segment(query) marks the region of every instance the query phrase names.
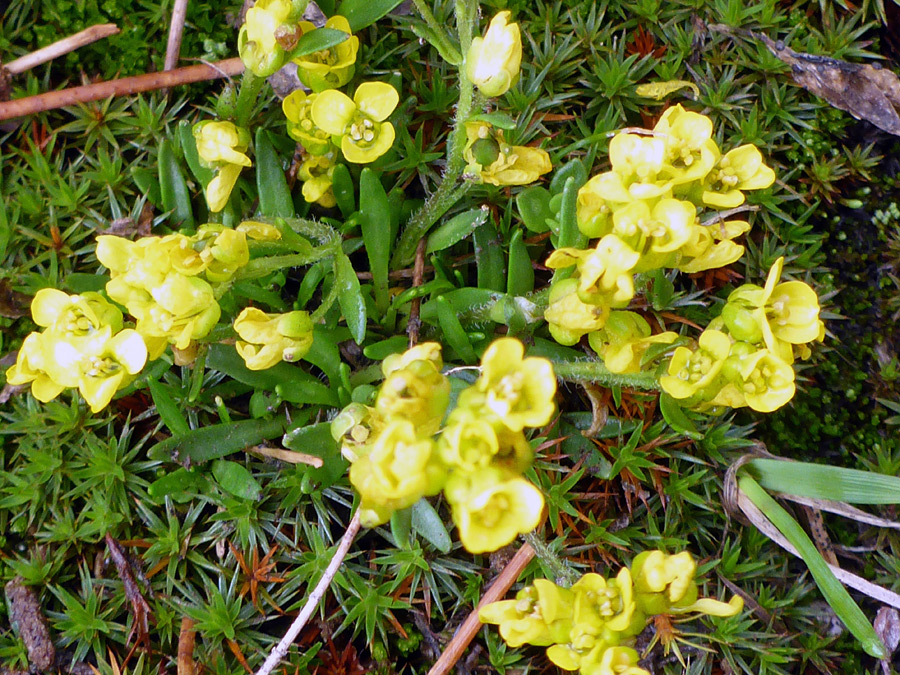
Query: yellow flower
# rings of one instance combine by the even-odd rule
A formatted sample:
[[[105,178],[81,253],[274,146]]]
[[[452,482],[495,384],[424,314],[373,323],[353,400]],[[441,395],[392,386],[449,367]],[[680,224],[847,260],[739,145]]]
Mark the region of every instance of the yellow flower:
[[[32,300],[31,309],[32,316],[36,324],[67,337],[82,337],[92,335],[108,325],[114,333],[120,331],[123,324],[122,313],[97,292],[87,292],[80,295],[69,295],[56,289],[46,288],[37,292]]]
[[[687,273],[693,273],[725,266],[738,260],[744,254],[744,247],[731,240],[750,229],[749,223],[742,221],[728,221],[710,226],[704,226],[697,224],[693,226],[691,239],[685,244],[679,252],[681,259],[672,266]]]
[[[333,192],[333,174],[336,164],[336,155],[334,151],[319,155],[311,154],[305,158],[298,172],[298,177],[303,181],[302,193],[305,200],[310,203],[317,203],[326,208],[330,208],[336,205],[336,199]]]
[[[311,106],[311,114],[314,124],[329,134],[340,138],[339,144],[346,160],[355,163],[370,163],[387,152],[393,143],[396,134],[391,123],[386,121],[399,102],[399,94],[390,84],[380,82],[362,83],[356,90],[353,100],[339,91],[331,89],[320,92]]]
[[[722,331],[707,329],[701,334],[696,352],[684,347],[677,347],[668,366],[668,374],[660,377],[660,384],[664,391],[676,399],[685,399],[702,393],[715,382],[730,353],[731,339]]]
[[[412,361],[404,367],[393,370],[383,383],[375,402],[375,409],[385,420],[404,419],[414,424],[421,435],[429,435],[437,433],[449,402],[451,385],[449,379],[437,370],[433,361],[421,359]]]
[[[282,237],[282,233],[278,228],[270,224],[257,221],[242,221],[235,229],[240,232],[244,233],[246,237],[255,241],[279,241]]]
[[[658,550],[644,552],[636,556],[631,565],[631,573],[638,607],[647,614],[656,614],[668,612],[669,607],[683,601],[690,603],[697,598],[697,588],[694,580],[696,565],[690,553],[684,552],[674,555],[668,555]]]
[[[473,387],[485,395],[485,406],[505,425],[514,431],[519,431],[524,427],[541,427],[549,422],[555,409],[554,400],[556,389],[556,380],[551,363],[545,358],[523,358],[524,348],[519,340],[512,338],[500,338],[491,344],[482,356],[482,374]]]
[[[121,300],[117,297],[119,289],[113,286],[114,279],[107,284],[107,291],[113,299],[126,305],[130,314],[137,319],[136,329],[143,335],[149,337],[164,337],[178,349],[186,350],[192,341],[206,336],[216,324],[221,312],[210,285],[201,279],[170,272],[161,284],[149,290],[149,300],[141,300],[127,297]]]
[[[52,358],[52,344],[40,333],[32,332],[25,338],[18,352],[16,363],[6,371],[7,383],[11,385],[21,385],[30,383],[32,393],[39,401],[44,402],[50,401],[60,394],[68,386],[77,386],[77,380],[73,380],[70,384],[61,384],[51,377],[47,369],[52,369],[48,363],[48,357]],[[52,339],[60,340],[51,336]]]
[[[252,162],[245,153],[249,147],[250,137],[246,130],[226,121],[203,121],[193,127],[193,133],[201,163],[218,171],[216,175],[205,188],[205,196],[211,212],[220,212],[225,206],[242,168],[251,166]]]
[[[189,239],[194,250],[200,247],[199,256],[205,265],[204,272],[206,279],[212,283],[220,283],[230,281],[238,270],[249,262],[249,249],[246,239],[246,235],[243,231],[213,224],[201,225],[195,235]]]
[[[764,289],[748,283],[733,291],[723,312],[726,318],[743,310],[751,313],[762,335],[762,339],[770,351],[788,363],[792,361],[791,345],[801,345],[824,337],[824,324],[819,318],[819,302],[815,291],[803,282],[793,281],[778,283],[783,268],[784,257],[776,260],[769,272]]]
[[[518,647],[526,643],[541,646],[546,646],[559,641],[566,641],[572,624],[574,595],[571,590],[562,588],[545,579],[535,579],[533,585],[522,589],[516,594],[515,599],[491,603],[479,609],[479,620],[484,623],[498,625],[501,636],[510,647]]]
[[[267,314],[253,307],[244,309],[234,321],[234,328],[240,337],[236,344],[237,352],[243,359],[249,370],[263,370],[269,368],[282,361],[293,362],[303,357],[309,350],[313,342],[313,325],[307,313],[303,311],[295,311],[283,314]]]
[[[411,506],[424,495],[437,493],[440,489],[443,476],[438,466],[431,462],[434,443],[430,438],[421,438],[412,422],[405,420],[396,420],[388,423],[372,445],[370,451],[356,459],[351,466],[349,476],[351,482],[361,497],[361,517],[364,526],[371,527],[387,521],[395,511]]]
[[[332,420],[330,429],[333,438],[341,443],[341,452],[345,459],[352,463],[369,451],[371,445],[383,429],[386,422],[370,407],[357,402],[353,402],[347,406]]]
[[[602,329],[610,313],[609,306],[602,304],[587,304],[578,297],[579,280],[575,277],[552,283],[547,309],[544,313],[544,318],[548,322],[550,333],[557,342],[564,345],[574,345],[586,334]]]
[[[385,377],[389,377],[394,372],[405,368],[416,361],[426,361],[431,363],[436,371],[440,372],[443,367],[442,354],[442,344],[435,342],[420,343],[400,354],[393,354],[386,357],[382,363],[382,371]]]
[[[348,83],[353,76],[359,45],[359,38],[351,34],[349,38],[335,46],[312,54],[296,58],[292,61],[298,66],[297,74],[301,82],[315,92],[320,92],[327,89],[338,88]],[[348,20],[344,16],[334,15],[325,22],[324,27],[350,34],[351,30]],[[298,25],[304,35],[316,29],[310,22],[302,21]]]
[[[650,675],[649,671],[638,666],[639,656],[636,650],[630,647],[617,645],[608,647],[603,651],[599,662],[596,666],[589,669],[582,669],[583,673],[593,675]]]
[[[496,550],[508,544],[520,533],[530,532],[538,525],[544,504],[543,496],[536,487],[523,478],[509,476],[499,469],[489,467],[473,474],[454,473],[449,477],[445,490],[445,494],[452,507],[452,517],[459,530],[461,543],[470,553],[482,553]]]
[[[304,91],[297,89],[291,93],[283,100],[282,107],[286,120],[288,134],[295,140],[300,142],[308,153],[318,155],[327,153],[331,147],[331,135],[317,126],[313,121],[311,113],[312,106],[318,96],[316,93],[307,95]]]
[[[282,66],[284,61],[284,51],[277,39],[279,30],[288,19],[292,9],[290,0],[257,0],[252,8],[247,10],[244,24],[241,28],[238,38],[238,48],[240,56],[246,67],[257,76],[266,77],[272,74]]]
[[[706,177],[703,184],[702,200],[706,204],[715,208],[726,209],[740,206],[745,200],[742,190],[765,189],[775,182],[775,172],[764,163],[761,153],[756,146],[748,144],[731,150],[723,157],[717,157],[717,164]]]
[[[101,350],[94,354],[85,354],[81,361],[79,391],[95,414],[107,406],[116,392],[131,382],[147,362],[148,352],[144,341],[137,331],[127,329],[120,332],[106,342]]]
[[[628,304],[634,296],[634,291],[632,271],[640,260],[640,255],[613,233],[603,237],[592,250],[585,251],[578,261],[579,281],[578,294],[582,301],[593,304],[606,304],[612,307],[622,307]],[[547,262],[547,267],[554,267],[551,263],[552,256]],[[559,249],[556,254],[565,249]]]
[[[448,467],[465,472],[473,472],[488,466],[499,451],[500,447],[496,432],[489,420],[478,416],[476,412],[464,407],[456,407],[443,429],[437,444],[440,457]]]
[[[733,357],[736,361],[734,365],[728,364],[727,370],[729,378],[743,396],[748,406],[759,412],[771,412],[781,407],[789,401],[795,393],[794,372],[792,367],[786,362],[767,349],[761,349],[752,353]]]
[[[630,626],[635,609],[635,603],[633,597],[633,584],[628,568],[623,568],[614,580],[607,580],[598,574],[590,573],[583,576],[573,585],[571,590],[575,594],[574,621],[580,626],[589,625],[599,634],[604,630],[623,632]]]
[[[642,256],[634,267],[635,272],[642,272],[666,266],[671,256],[691,240],[696,220],[696,207],[689,202],[668,198],[659,200],[652,208],[644,201],[634,201],[613,213],[613,233]]]
[[[676,333],[669,331],[652,335],[650,326],[644,318],[634,312],[614,311],[609,316],[603,328],[589,336],[589,343],[596,353],[603,357],[607,369],[614,373],[636,373],[641,371],[641,362],[643,355],[652,344],[671,344],[677,337]]]
[[[576,219],[580,232],[591,238],[597,238],[602,237],[612,232],[612,214],[617,210],[627,204],[631,203],[632,198],[618,173],[610,171],[595,176],[579,189],[576,204]]]
[[[686,110],[679,104],[667,109],[653,129],[654,133],[664,138],[666,149],[662,172],[676,186],[702,179],[710,172],[720,154],[712,135],[713,128],[711,120],[706,116]]]
[[[522,56],[522,46],[519,26],[515,23],[509,24],[510,11],[502,11],[493,17],[484,38],[474,37],[465,59],[466,74],[485,96],[494,97],[501,96],[515,83],[519,76]]]
[[[523,146],[512,146],[505,143],[501,130],[495,129],[487,122],[466,122],[467,142],[463,154],[467,162],[466,173],[483,182],[498,186],[507,185],[524,185],[534,182],[542,175],[552,170],[552,165],[548,153],[542,149]]]
[[[611,139],[609,146],[609,155],[613,171],[621,177],[622,183],[633,199],[647,199],[666,195],[672,189],[673,181],[660,179],[660,174],[663,169],[666,152],[666,144],[662,138],[625,133],[619,133]]]

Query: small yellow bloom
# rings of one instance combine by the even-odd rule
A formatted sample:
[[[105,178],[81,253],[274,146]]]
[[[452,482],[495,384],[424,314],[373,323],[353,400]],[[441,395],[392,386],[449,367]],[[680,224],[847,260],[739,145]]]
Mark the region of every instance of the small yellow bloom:
[[[498,625],[500,634],[509,646],[518,647],[526,643],[541,646],[545,646],[561,641],[566,641],[572,624],[574,597],[572,590],[562,588],[545,579],[535,579],[534,584],[521,590],[516,594],[515,599],[491,603],[479,609],[479,619],[484,623]]]
[[[107,291],[112,298],[126,305],[130,314],[136,318],[138,332],[148,337],[164,337],[179,350],[187,349],[191,342],[206,336],[218,321],[221,311],[211,287],[207,282],[196,277],[188,277],[175,273],[169,273],[161,284],[149,290],[149,300],[142,300],[127,296],[120,300],[118,296],[119,289],[113,285],[114,279],[107,284]]]
[[[738,357],[735,369],[728,371],[738,373],[732,381],[743,396],[748,406],[759,412],[772,412],[790,401],[795,392],[794,374],[793,367],[767,349],[762,349],[750,354]]]
[[[582,233],[591,238],[597,238],[602,237],[612,232],[612,214],[620,208],[632,202],[632,198],[618,173],[611,171],[593,176],[586,184],[579,189],[576,204],[576,218],[579,229]]]
[[[246,237],[255,241],[279,241],[282,237],[282,233],[278,228],[270,224],[257,221],[242,221],[235,229],[240,232],[244,233]]]
[[[388,420],[402,419],[413,423],[421,435],[429,435],[437,433],[449,402],[451,385],[449,379],[436,369],[434,361],[420,359],[411,362],[404,367],[394,370],[384,381],[375,402],[375,409],[379,415]]]
[[[607,369],[614,373],[636,373],[641,371],[641,362],[643,355],[652,344],[670,344],[677,338],[677,334],[671,331],[651,335],[651,328],[645,319],[638,314],[626,311],[613,311],[609,316],[603,328],[589,336],[589,343],[596,353],[603,357]]]
[[[246,154],[250,141],[250,133],[228,121],[203,121],[193,127],[193,133],[201,163],[208,167],[217,169],[217,174],[205,188],[207,203],[212,212],[220,212],[225,206],[242,168],[251,166],[252,162]]]
[[[361,497],[361,514],[364,527],[372,527],[388,520],[394,512],[412,505],[426,494],[435,494],[441,487],[440,469],[430,461],[435,443],[429,438],[421,438],[413,423],[405,420],[390,421],[374,442],[369,452],[352,463],[349,475],[351,482]]]
[[[482,356],[482,374],[475,384],[476,389],[485,395],[485,405],[505,425],[516,432],[525,427],[541,427],[549,422],[555,409],[554,400],[556,389],[556,380],[551,363],[545,358],[524,358],[524,347],[519,340],[512,338],[500,338],[491,344]]]
[[[313,342],[313,325],[307,313],[303,311],[295,311],[283,314],[268,314],[258,309],[250,307],[243,310],[234,321],[234,328],[240,337],[236,344],[237,352],[243,359],[249,370],[263,370],[269,368],[282,361],[293,362],[303,357],[309,350]]]
[[[634,296],[633,276],[632,271],[640,260],[640,255],[613,233],[602,238],[593,250],[586,251],[587,254],[578,261],[579,281],[579,297],[585,302],[593,304],[607,304],[611,307],[625,307]],[[549,259],[546,263],[551,266]]]
[[[77,378],[70,383],[64,384],[57,382],[48,372],[53,369],[48,362],[52,357],[53,351],[52,347],[42,333],[32,332],[24,340],[18,352],[16,363],[6,371],[7,383],[11,385],[31,384],[31,392],[39,401],[44,402],[50,401],[60,394],[68,386],[77,386]]]
[[[486,122],[466,122],[467,142],[463,154],[467,162],[466,173],[483,182],[498,186],[507,185],[525,185],[534,182],[542,175],[552,170],[552,165],[548,153],[542,149],[525,146],[511,146],[503,140],[502,130],[496,129]]]
[[[720,154],[716,144],[712,138],[713,126],[711,120],[706,116],[686,110],[680,104],[667,108],[653,129],[654,133],[665,138],[666,152],[662,171],[662,175],[671,180],[673,185],[680,185],[703,179],[711,170]]]
[[[646,199],[663,196],[670,192],[674,182],[663,179],[660,175],[663,169],[666,156],[666,144],[662,138],[625,133],[619,133],[611,139],[609,146],[609,155],[613,171],[621,177],[623,185],[633,199]]]
[[[368,452],[371,444],[385,427],[385,421],[376,412],[373,408],[353,401],[341,411],[332,421],[330,426],[332,437],[341,443],[341,452],[345,459],[352,463]]]
[[[405,368],[416,361],[426,361],[431,363],[436,371],[440,372],[443,367],[442,354],[442,344],[435,342],[420,343],[400,354],[393,354],[386,357],[382,363],[382,371],[385,377],[389,377],[394,372]]]
[[[115,333],[122,329],[123,322],[122,313],[98,293],[88,292],[78,295],[69,295],[56,289],[46,288],[37,292],[32,300],[31,311],[35,323],[51,331],[70,337],[84,337],[93,334],[107,326]]]
[[[445,494],[452,507],[452,517],[459,530],[461,543],[470,553],[482,553],[496,550],[508,544],[519,534],[532,531],[538,525],[544,505],[544,500],[539,490],[524,478],[510,477],[499,469],[488,468],[473,474],[452,473],[445,488]]]
[[[544,313],[544,318],[548,322],[550,333],[557,342],[564,345],[574,345],[585,335],[603,328],[610,313],[610,308],[604,304],[589,304],[582,301],[578,294],[579,279],[575,277],[552,283],[548,307]]]
[[[81,376],[78,389],[93,412],[97,413],[108,405],[115,393],[130,383],[141,370],[147,361],[148,353],[145,343],[140,334],[133,330],[127,329],[121,331],[106,342],[102,350],[95,354],[85,354],[80,363]]]
[[[642,256],[635,266],[635,272],[641,272],[664,267],[678,250],[690,242],[694,234],[696,215],[696,207],[689,202],[668,198],[659,200],[652,208],[644,201],[634,201],[613,213],[613,233]]]
[[[607,580],[598,574],[588,573],[572,586],[572,591],[575,595],[574,622],[580,626],[590,625],[599,634],[604,630],[623,632],[630,626],[635,609],[635,603],[633,597],[633,583],[628,568],[622,568],[615,580]]]
[[[303,182],[302,193],[307,203],[317,203],[326,208],[330,208],[336,205],[336,199],[333,192],[333,175],[336,164],[336,152],[332,151],[320,155],[310,154],[304,160],[298,172],[298,176]]]
[[[723,157],[717,157],[717,164],[706,177],[703,184],[702,201],[712,207],[723,209],[733,208],[741,205],[745,199],[742,191],[768,188],[775,182],[775,172],[764,163],[761,153],[756,146],[748,144],[731,150]]]
[[[693,351],[682,346],[675,350],[668,367],[668,374],[660,377],[660,384],[664,391],[676,399],[685,399],[701,393],[715,382],[729,355],[732,343],[728,335],[720,331],[708,329],[701,334],[697,350]]]
[[[694,579],[696,571],[696,564],[690,554],[685,552],[674,555],[668,555],[658,550],[644,552],[636,556],[631,566],[631,573],[638,607],[647,614],[666,613],[671,606],[683,601],[690,603],[696,599],[697,589]]]
[[[259,77],[267,77],[279,69],[284,64],[284,50],[277,40],[278,32],[288,19],[291,12],[291,0],[256,0],[254,6],[247,10],[244,24],[241,28],[238,38],[238,48],[240,56],[246,67]]]
[[[300,142],[308,154],[319,155],[327,153],[332,146],[331,141],[331,135],[317,126],[313,121],[311,112],[313,104],[317,98],[318,94],[308,94],[299,88],[289,94],[282,102],[282,109],[285,116],[288,134],[295,140]]]
[[[519,26],[515,23],[509,23],[510,11],[502,11],[493,17],[484,38],[474,37],[465,59],[466,74],[485,96],[494,97],[503,95],[517,80],[519,76],[522,56],[522,46]]]
[[[348,83],[353,76],[359,45],[359,38],[352,35],[348,20],[344,16],[334,15],[325,22],[324,27],[351,34],[348,39],[331,48],[293,59],[298,68],[297,73],[301,82],[315,92],[338,88]],[[314,30],[316,26],[306,21],[301,21],[298,26],[304,35]]]
[[[650,675],[649,671],[638,666],[639,656],[636,650],[630,647],[615,645],[605,649],[598,664],[589,670],[583,668],[581,672],[593,675]]]
[[[399,103],[399,94],[390,84],[380,82],[362,83],[356,90],[353,100],[339,91],[331,89],[320,92],[311,106],[311,114],[314,124],[327,133],[340,138],[339,143],[345,158],[350,162],[363,164],[372,162],[390,150],[395,137],[394,127],[387,119]]]

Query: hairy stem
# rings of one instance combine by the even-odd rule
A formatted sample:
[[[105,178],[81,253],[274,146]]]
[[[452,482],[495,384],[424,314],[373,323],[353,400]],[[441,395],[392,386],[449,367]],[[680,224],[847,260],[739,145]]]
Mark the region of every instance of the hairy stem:
[[[553,362],[554,371],[560,379],[576,382],[589,382],[608,387],[617,386],[621,387],[654,391],[660,390],[660,386],[656,377],[651,373],[619,374],[610,372],[601,361],[578,361],[576,362]]]
[[[577,580],[579,575],[567,566],[563,561],[547,544],[536,530],[524,535],[524,539],[534,550],[535,554],[544,566],[550,571],[554,578],[554,582],[559,585],[567,588],[572,586]]]

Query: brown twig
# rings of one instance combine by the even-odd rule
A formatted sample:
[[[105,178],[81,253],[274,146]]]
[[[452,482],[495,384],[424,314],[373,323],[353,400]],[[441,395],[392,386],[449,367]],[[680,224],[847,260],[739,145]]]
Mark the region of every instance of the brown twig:
[[[315,610],[319,602],[325,594],[348,552],[349,548],[360,528],[360,515],[358,510],[351,520],[332,559],[318,583],[309,596],[304,606],[282,639],[274,648],[255,675],[269,675],[286,655],[290,647]]]
[[[11,74],[18,74],[73,51],[79,48],[120,32],[119,28],[114,24],[97,24],[47,46],[25,55],[5,65],[5,69]]]
[[[505,595],[525,567],[535,554],[534,549],[526,542],[517,552],[510,562],[486,591],[478,605],[470,614],[459,628],[434,666],[428,671],[428,675],[445,675],[457,662],[481,626],[478,616],[478,612],[483,606],[496,601]]]
[[[195,670],[193,656],[196,637],[196,632],[194,629],[194,621],[188,617],[182,617],[177,650],[177,675],[194,675]]]
[[[241,58],[233,58],[206,65],[196,65],[165,72],[151,73],[65,89],[0,103],[0,120],[4,120],[80,103],[103,99],[113,96],[125,95],[177,86],[207,80],[234,76],[243,72],[244,68]]]
[[[131,565],[118,543],[108,532],[105,539],[111,558],[122,581],[125,595],[131,605],[133,616],[133,622],[131,631],[126,641],[126,645],[132,636],[136,636],[134,645],[128,655],[129,657],[134,649],[142,645],[145,650],[149,650],[150,643],[149,632],[149,621],[151,610],[146,600],[138,587],[131,570]]]
[[[421,298],[416,298],[411,301],[410,312],[407,327],[410,349],[418,343],[421,324],[419,313],[421,302]],[[418,243],[415,256],[413,275],[413,287],[418,287],[422,285],[423,281],[425,264],[424,263],[425,258],[426,238],[422,237]]]
[[[170,71],[174,69],[178,62],[185,21],[187,5],[187,0],[175,0],[171,17],[164,68],[165,71]]]

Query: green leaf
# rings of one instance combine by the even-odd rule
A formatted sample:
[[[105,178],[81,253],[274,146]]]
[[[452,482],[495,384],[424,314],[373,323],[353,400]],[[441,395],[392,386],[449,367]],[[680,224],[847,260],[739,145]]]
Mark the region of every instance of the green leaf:
[[[521,229],[516,229],[510,239],[507,290],[508,294],[512,296],[523,296],[533,291],[535,282],[534,268],[523,238],[523,233]]]
[[[182,225],[186,228],[193,228],[194,222],[189,193],[183,173],[175,157],[169,139],[163,139],[160,144],[158,156],[158,174],[161,200],[163,207],[166,211],[172,211],[172,217],[177,224]]]
[[[190,433],[190,427],[177,404],[169,392],[169,387],[154,379],[147,382],[148,386],[159,416],[170,432],[176,435]]]
[[[388,275],[391,250],[391,224],[389,200],[378,173],[367,167],[362,170],[360,181],[360,219],[362,235],[372,275],[376,308],[382,317],[390,305],[388,285]]]
[[[222,489],[237,497],[251,501],[258,501],[261,491],[261,486],[249,471],[242,465],[236,462],[219,459],[212,463],[212,473],[218,484]]]
[[[478,288],[504,293],[506,286],[506,263],[498,233],[493,223],[489,221],[484,223],[474,231],[474,238],[477,276],[477,284]]]
[[[835,576],[808,536],[794,519],[749,475],[744,475],[739,478],[739,487],[792,545],[806,564],[824,597],[835,613],[862,645],[867,654],[879,659],[887,658],[889,654],[869,621],[841,583]]]
[[[281,440],[285,448],[319,457],[323,460],[323,466],[318,468],[309,467],[306,474],[325,487],[332,485],[343,475],[347,467],[347,463],[341,455],[340,447],[331,434],[331,426],[328,421],[316,424],[302,427],[288,431]]]
[[[545,232],[550,229],[549,221],[553,216],[550,206],[551,194],[544,186],[535,185],[527,188],[516,196],[516,205],[522,220],[527,228],[531,231],[537,233]]]
[[[687,416],[681,406],[668,394],[662,392],[660,395],[659,404],[660,410],[665,420],[674,431],[685,435],[694,440],[699,440],[703,438],[703,434],[699,433],[693,423]]]
[[[400,4],[403,0],[345,0],[340,4],[339,13],[347,18],[352,31],[356,32],[372,24],[390,12]]]
[[[296,365],[283,362],[265,370],[255,371],[248,369],[234,347],[230,345],[216,344],[210,345],[207,357],[207,367],[226,374],[234,379],[257,389],[278,393],[282,399],[299,404],[314,404],[330,406],[338,406],[338,400],[336,394],[322,382]]]
[[[577,178],[570,175],[566,180],[563,189],[559,217],[560,226],[558,240],[556,244],[557,249],[568,247],[584,248],[588,240],[580,231],[577,226],[576,215],[577,194],[579,188]]]
[[[552,194],[557,194],[563,191],[568,178],[574,178],[576,190],[580,189],[587,181],[588,176],[584,164],[579,159],[573,159],[558,169],[554,174],[551,180],[549,189]]]
[[[502,112],[492,112],[490,113],[484,113],[475,115],[469,118],[472,121],[480,121],[488,123],[495,127],[505,130],[511,130],[516,128],[517,124],[513,118],[507,114]]]
[[[299,39],[295,48],[286,55],[286,61],[309,55],[321,51],[327,50],[349,39],[350,35],[342,31],[330,28],[319,28],[305,34]],[[351,21],[351,30],[357,31]]]
[[[268,132],[258,127],[255,138],[256,168],[256,180],[259,203],[259,211],[262,216],[291,218],[295,215],[293,203],[290,191],[288,187],[281,161],[270,140]]]
[[[353,338],[357,344],[362,344],[365,338],[367,316],[365,303],[362,295],[359,281],[348,257],[341,251],[336,251],[334,261],[335,282],[339,287],[338,300],[344,317]]]
[[[338,206],[344,219],[348,219],[356,210],[356,200],[353,180],[348,168],[345,164],[338,164],[333,168],[332,178],[333,182],[332,189]]]
[[[157,478],[148,488],[148,495],[159,504],[167,497],[178,503],[189,501],[197,494],[202,493],[207,482],[206,477],[196,470],[181,468]]]
[[[426,255],[447,249],[467,237],[486,221],[488,214],[487,210],[478,208],[470,210],[457,215],[432,232],[427,239],[426,248]]]
[[[198,428],[184,434],[179,434],[157,443],[148,450],[149,458],[158,461],[173,461],[178,462],[189,460],[195,464],[223,457],[282,434],[288,421],[280,417],[272,420],[258,419],[241,421]]]
[[[408,346],[408,338],[404,335],[396,335],[386,339],[366,346],[363,351],[364,356],[369,359],[376,361],[381,361],[390,355],[404,352]]]
[[[858,504],[900,504],[900,477],[859,470],[826,465],[770,459],[756,458],[747,463],[746,468],[766,490],[799,496]]]
[[[412,507],[408,508],[393,512],[390,521],[390,526],[392,535],[398,548],[406,549],[410,548],[410,543],[409,536],[411,531],[412,521]]]
[[[451,538],[442,520],[434,508],[426,499],[422,498],[411,507],[412,514],[411,523],[414,530],[440,551],[445,554],[449,553],[451,546]]]
[[[473,364],[478,360],[477,355],[452,306],[443,296],[438,296],[436,300],[438,320],[446,342],[451,346],[458,356],[468,364]]]
[[[158,171],[155,172],[148,168],[132,166],[131,171],[132,176],[141,194],[145,195],[150,203],[158,208],[162,209],[162,199],[158,175]]]

